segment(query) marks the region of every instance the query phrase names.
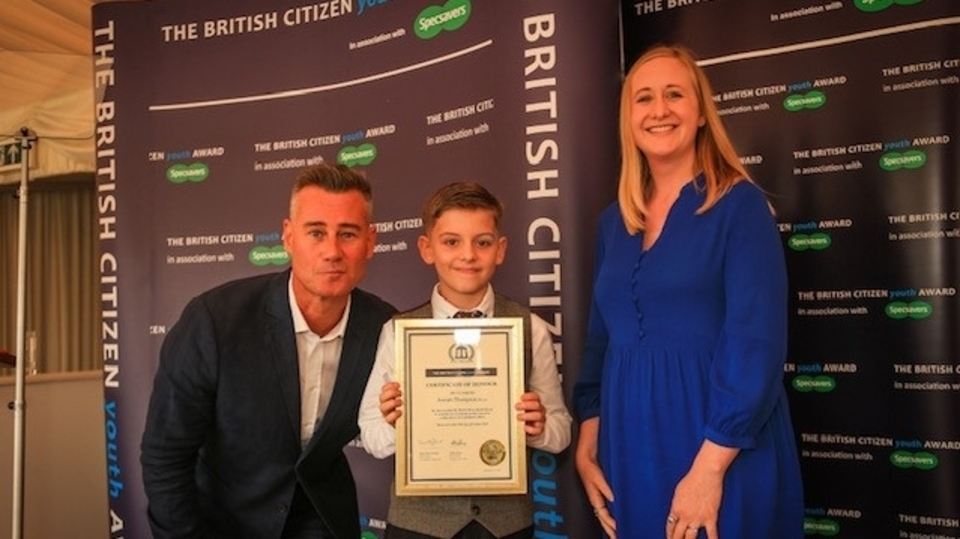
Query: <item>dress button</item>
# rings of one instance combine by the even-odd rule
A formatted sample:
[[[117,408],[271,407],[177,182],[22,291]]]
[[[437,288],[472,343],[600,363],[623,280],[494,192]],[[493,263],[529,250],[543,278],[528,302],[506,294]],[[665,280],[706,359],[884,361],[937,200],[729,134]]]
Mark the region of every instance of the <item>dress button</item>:
[[[642,338],[645,336],[645,331],[641,330],[638,331],[638,335],[641,339]]]
[[[479,515],[481,511],[479,506],[475,505],[472,505],[471,508],[471,512],[474,516]]]

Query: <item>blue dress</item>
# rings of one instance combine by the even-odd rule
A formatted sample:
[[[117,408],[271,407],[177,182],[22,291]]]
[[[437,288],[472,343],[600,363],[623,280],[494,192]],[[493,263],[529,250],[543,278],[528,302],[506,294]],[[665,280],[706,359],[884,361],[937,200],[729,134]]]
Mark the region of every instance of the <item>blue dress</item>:
[[[803,498],[798,456],[782,380],[786,350],[787,284],[782,244],[762,191],[752,183],[740,181],[707,213],[694,215],[705,198],[701,177],[686,185],[668,215],[660,237],[646,253],[642,248],[643,234],[628,235],[616,204],[605,210],[599,221],[592,304],[580,375],[574,390],[574,404],[580,421],[600,415],[598,447],[600,464],[616,498],[610,506],[620,539],[662,538],[675,487],[687,472],[704,439],[741,450],[726,473],[718,523],[720,539],[798,539],[803,537]]]

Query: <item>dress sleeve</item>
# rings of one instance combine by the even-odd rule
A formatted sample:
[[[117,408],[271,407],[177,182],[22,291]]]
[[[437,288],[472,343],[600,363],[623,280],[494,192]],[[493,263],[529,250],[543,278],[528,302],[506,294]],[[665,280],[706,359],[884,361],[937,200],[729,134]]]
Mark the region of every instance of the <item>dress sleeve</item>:
[[[723,446],[749,449],[755,446],[757,436],[783,394],[783,367],[786,354],[787,326],[787,280],[783,249],[777,228],[765,199],[758,188],[747,189],[744,185],[726,195],[734,199],[724,225],[728,228],[723,256],[725,318],[711,371],[711,392],[705,437]]]
[[[209,312],[201,299],[193,299],[165,339],[161,349],[159,367],[154,380],[141,446],[141,461],[144,485],[148,500],[148,517],[155,538],[198,536],[202,534],[195,475],[199,451],[209,433],[213,429],[218,365],[213,325]]]
[[[608,332],[597,305],[596,292],[597,279],[605,253],[603,220],[600,225],[597,235],[594,262],[593,292],[591,299],[587,330],[583,351],[581,357],[579,376],[574,386],[573,393],[574,414],[580,422],[600,415],[601,403],[600,392],[604,358],[608,340]]]
[[[380,411],[380,393],[385,382],[396,380],[393,319],[385,323],[380,334],[374,365],[367,383],[360,405],[358,422],[360,430],[361,441],[365,450],[374,457],[382,459],[394,454],[396,450],[396,429],[386,421]]]

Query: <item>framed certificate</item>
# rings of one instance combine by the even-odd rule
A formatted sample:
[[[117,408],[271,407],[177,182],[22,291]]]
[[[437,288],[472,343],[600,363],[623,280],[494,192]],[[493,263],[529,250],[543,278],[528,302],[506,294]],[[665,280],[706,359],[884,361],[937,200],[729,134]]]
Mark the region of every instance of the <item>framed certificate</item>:
[[[523,318],[437,319],[399,319],[395,320],[397,376],[403,395],[402,416],[397,420],[396,494],[422,496],[520,494],[527,492],[526,447],[525,433],[514,406],[524,391]]]

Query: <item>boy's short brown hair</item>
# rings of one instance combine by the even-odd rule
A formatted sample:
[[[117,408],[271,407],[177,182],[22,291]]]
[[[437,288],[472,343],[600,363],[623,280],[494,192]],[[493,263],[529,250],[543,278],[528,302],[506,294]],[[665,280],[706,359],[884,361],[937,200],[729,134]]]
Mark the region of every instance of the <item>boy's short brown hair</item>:
[[[489,210],[493,214],[494,224],[499,233],[503,212],[503,206],[500,200],[479,183],[468,181],[449,183],[437,190],[426,202],[423,208],[422,215],[424,234],[429,235],[437,221],[443,213],[450,209]]]

